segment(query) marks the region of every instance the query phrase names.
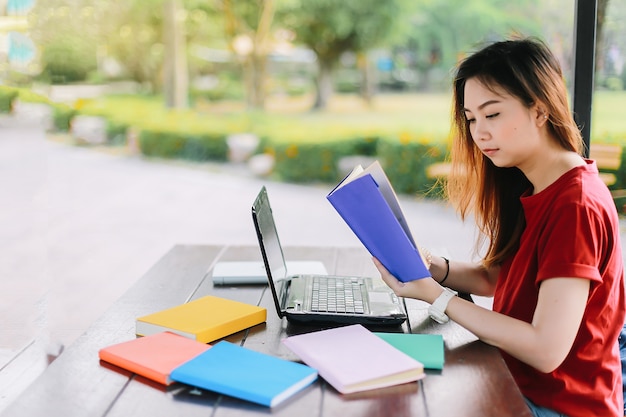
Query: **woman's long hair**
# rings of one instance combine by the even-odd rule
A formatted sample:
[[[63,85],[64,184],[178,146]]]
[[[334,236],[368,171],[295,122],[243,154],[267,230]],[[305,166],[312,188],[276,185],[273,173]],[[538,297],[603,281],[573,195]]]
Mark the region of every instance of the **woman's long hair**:
[[[452,135],[454,139],[451,151],[452,168],[446,186],[447,196],[463,219],[473,213],[481,235],[476,247],[487,240],[487,250],[482,261],[487,266],[500,264],[517,250],[520,237],[525,225],[520,196],[532,185],[518,168],[498,168],[481,152],[472,139],[464,110],[464,91],[467,80],[473,78],[488,88],[505,90],[509,94],[519,99],[528,109],[540,101],[546,108],[548,117],[547,125],[551,135],[562,148],[582,154],[583,142],[569,107],[566,87],[559,63],[544,43],[536,39],[527,38],[493,43],[463,60],[458,66],[453,85]]]

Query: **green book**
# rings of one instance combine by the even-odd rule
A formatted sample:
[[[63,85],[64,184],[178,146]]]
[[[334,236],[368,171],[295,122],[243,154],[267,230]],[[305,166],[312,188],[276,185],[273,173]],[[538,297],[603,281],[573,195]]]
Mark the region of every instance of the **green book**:
[[[374,332],[374,334],[381,338],[399,350],[417,360],[423,364],[425,368],[442,370],[444,363],[444,345],[442,336],[435,334],[416,334],[394,333],[386,333]]]

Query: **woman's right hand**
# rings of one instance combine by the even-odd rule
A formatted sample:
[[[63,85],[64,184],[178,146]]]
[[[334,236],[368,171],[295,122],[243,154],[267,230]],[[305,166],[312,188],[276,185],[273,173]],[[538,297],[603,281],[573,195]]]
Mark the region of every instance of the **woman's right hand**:
[[[432,277],[424,278],[408,282],[401,282],[386,269],[378,259],[373,258],[373,261],[376,267],[379,271],[382,279],[394,292],[398,297],[412,298],[432,303],[443,291],[443,287],[436,282]]]

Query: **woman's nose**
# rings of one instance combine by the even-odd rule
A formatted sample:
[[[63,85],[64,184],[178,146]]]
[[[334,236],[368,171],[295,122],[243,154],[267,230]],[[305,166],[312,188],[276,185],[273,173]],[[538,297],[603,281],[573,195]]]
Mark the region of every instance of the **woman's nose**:
[[[475,141],[480,141],[484,140],[488,138],[488,133],[484,122],[476,119],[473,125],[472,137],[473,137]]]

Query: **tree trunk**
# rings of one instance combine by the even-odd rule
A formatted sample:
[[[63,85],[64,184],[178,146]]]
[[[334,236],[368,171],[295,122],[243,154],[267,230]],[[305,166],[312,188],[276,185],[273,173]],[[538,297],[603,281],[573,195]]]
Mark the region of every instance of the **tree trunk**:
[[[266,72],[266,55],[261,55],[253,54],[251,58],[252,68],[251,77],[252,75],[252,101],[251,103],[253,108],[260,110],[264,109],[266,94],[265,88]]]
[[[260,16],[257,29],[252,35],[248,33],[251,40],[251,49],[239,50],[233,45],[235,50],[239,55],[242,60],[242,64],[246,93],[246,103],[248,108],[263,110],[265,106],[266,94],[266,76],[267,58],[268,54],[271,49],[270,39],[271,27],[274,15],[274,0],[264,0],[259,2],[260,9]],[[236,20],[229,0],[225,3],[225,9],[228,20],[229,33],[233,36],[236,32]]]
[[[361,76],[361,84],[360,89],[361,95],[367,105],[371,106],[373,97],[375,93],[375,84],[374,74],[372,70],[371,64],[368,55],[365,51],[364,53],[359,53],[358,58],[358,67],[360,68]]]
[[[604,68],[604,58],[605,54],[603,30],[606,13],[608,6],[609,0],[597,0],[597,21],[596,30],[595,53],[595,69],[596,73]]]
[[[188,69],[186,55],[186,46],[182,11],[180,5],[180,0],[166,0],[164,4],[164,43],[165,47],[164,64],[164,91],[166,108],[188,108]]]
[[[326,108],[329,100],[333,92],[332,79],[332,63],[324,60],[318,56],[319,64],[319,70],[316,82],[317,86],[316,97],[313,107],[314,110],[321,110]]]

